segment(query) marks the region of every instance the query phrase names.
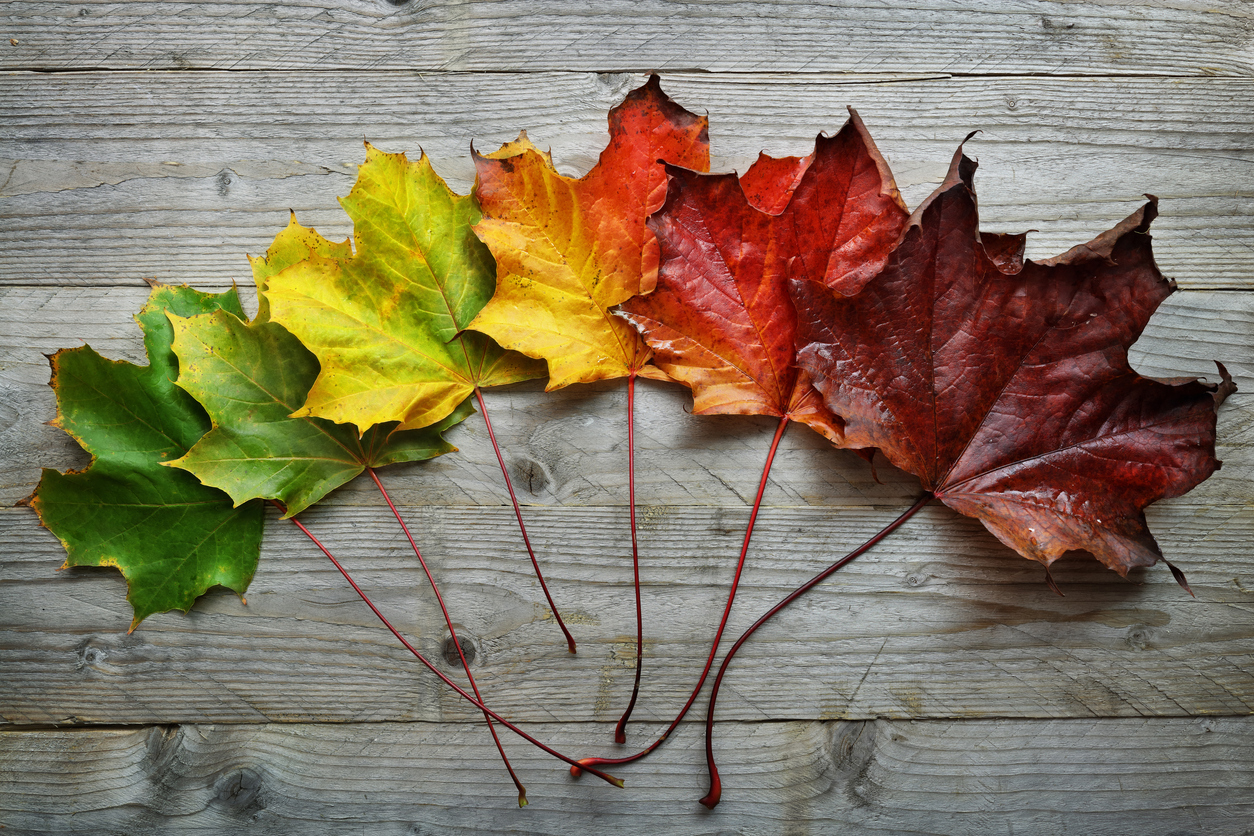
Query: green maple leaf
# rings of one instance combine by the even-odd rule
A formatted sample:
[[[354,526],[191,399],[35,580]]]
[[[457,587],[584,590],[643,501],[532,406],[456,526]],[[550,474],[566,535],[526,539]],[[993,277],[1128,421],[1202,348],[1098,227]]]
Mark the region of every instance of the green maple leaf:
[[[464,330],[494,292],[496,271],[490,253],[471,231],[481,214],[473,198],[452,193],[424,155],[413,164],[402,154],[387,154],[367,145],[367,161],[360,167],[358,181],[342,204],[354,223],[354,252],[349,256],[324,246],[306,247],[308,256],[258,280],[273,320],[282,324],[315,354],[322,367],[298,416],[317,416],[338,423],[353,423],[363,432],[376,425],[395,421],[402,430],[418,429],[441,422],[479,386],[499,385],[543,376],[545,364],[501,348],[487,336]]]
[[[54,423],[75,438],[94,459],[85,471],[65,473],[46,469],[29,503],[68,550],[65,566],[114,566],[125,576],[134,613],[131,630],[150,614],[175,609],[186,611],[206,589],[219,584],[243,595],[256,569],[264,518],[260,501],[234,507],[228,495],[200,483],[188,473],[161,465],[183,454],[211,427],[205,411],[175,384],[179,364],[171,349],[172,329],[165,312],[188,316],[220,310],[243,314],[235,290],[212,296],[187,287],[157,286],[136,319],[144,335],[149,364],[145,367],[101,357],[89,346],[59,351],[50,359],[58,414]]]
[[[245,322],[230,312],[220,310],[188,318],[170,315],[175,335],[173,346],[181,367],[178,385],[194,396],[210,415],[214,426],[183,458],[167,463],[190,471],[204,483],[225,490],[238,504],[257,497],[283,501],[287,505],[286,517],[293,516],[362,472],[365,467],[428,459],[457,449],[440,437],[442,432],[474,412],[468,401],[434,426],[418,430],[396,432],[396,422],[375,426],[361,436],[354,427],[311,417],[291,417],[300,407],[320,368],[317,360],[291,333],[275,322]]]

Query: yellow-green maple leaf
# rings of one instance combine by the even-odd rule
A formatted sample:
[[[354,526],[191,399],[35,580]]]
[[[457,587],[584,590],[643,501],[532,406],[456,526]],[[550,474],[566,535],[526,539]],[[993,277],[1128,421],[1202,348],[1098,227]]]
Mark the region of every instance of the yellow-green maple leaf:
[[[310,415],[356,425],[362,433],[375,424],[396,421],[402,431],[428,426],[445,418],[479,386],[501,385],[542,376],[544,366],[499,346],[482,334],[463,331],[493,292],[495,271],[491,255],[470,230],[481,216],[473,197],[455,195],[433,169],[425,154],[412,163],[402,154],[386,154],[367,144],[367,156],[352,192],[340,202],[354,223],[352,253],[306,240],[306,257],[272,274],[263,269],[258,289],[267,301],[271,317],[296,335],[320,361],[321,369],[298,416]],[[274,253],[282,262],[286,246]]]

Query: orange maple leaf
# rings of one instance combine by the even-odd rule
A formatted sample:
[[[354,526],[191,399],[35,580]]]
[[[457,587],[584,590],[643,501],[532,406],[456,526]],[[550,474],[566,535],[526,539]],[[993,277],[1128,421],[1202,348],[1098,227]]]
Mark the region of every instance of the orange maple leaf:
[[[497,292],[470,325],[506,347],[549,362],[549,389],[633,374],[666,380],[664,372],[647,365],[651,352],[634,330],[608,309],[655,286],[658,264],[658,246],[644,220],[662,205],[667,190],[663,161],[702,171],[709,170],[707,120],[683,109],[661,91],[658,76],[653,76],[609,113],[610,142],[595,167],[582,178],[572,179],[559,174],[548,157],[523,136],[488,157],[475,154],[477,177],[475,192],[485,218],[474,228],[497,261]]]

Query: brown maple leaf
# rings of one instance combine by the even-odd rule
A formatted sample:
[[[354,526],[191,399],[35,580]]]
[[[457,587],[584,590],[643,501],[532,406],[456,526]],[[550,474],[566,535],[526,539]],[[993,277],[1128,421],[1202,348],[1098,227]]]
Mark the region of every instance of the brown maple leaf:
[[[1156,213],[1156,199],[1092,241],[1045,262],[1024,261],[1025,235],[980,234],[972,179],[976,165],[958,150],[943,185],[917,209],[881,271],[853,290],[795,278],[789,286],[798,316],[798,364],[810,375],[831,411],[844,419],[847,446],[882,450],[892,463],[920,477],[926,492],[891,524],[786,596],[754,622],[727,651],[711,691],[706,720],[706,752],[711,788],[700,803],[713,809],[723,792],[712,743],[716,700],[729,664],[746,641],[779,612],[903,524],[935,497],[963,514],[979,519],[993,534],[1023,556],[1044,563],[1051,588],[1048,566],[1066,551],[1082,549],[1125,576],[1131,567],[1153,564],[1163,557],[1146,524],[1143,509],[1154,500],[1183,494],[1220,467],[1214,455],[1217,405],[1236,387],[1220,364],[1221,384],[1143,379],[1128,365],[1127,352],[1161,302],[1176,288],[1154,265],[1148,228]],[[1181,572],[1167,563],[1179,584],[1188,589]]]
[[[920,477],[925,488],[951,508],[978,519],[1007,546],[1047,566],[1068,550],[1084,550],[1124,576],[1132,567],[1153,565],[1163,555],[1146,525],[1143,509],[1154,501],[1183,494],[1220,467],[1214,452],[1217,403],[1235,388],[1221,364],[1222,385],[1146,379],[1130,368],[1126,354],[1156,308],[1176,288],[1153,263],[1148,228],[1157,212],[1155,198],[1112,229],[1052,260],[1023,262],[1021,236],[980,235],[972,179],[976,165],[958,149],[945,182],[916,212],[883,271],[850,298],[812,281],[791,284],[799,315],[799,364],[812,376],[828,407],[845,420],[848,445],[878,448],[897,466]]]

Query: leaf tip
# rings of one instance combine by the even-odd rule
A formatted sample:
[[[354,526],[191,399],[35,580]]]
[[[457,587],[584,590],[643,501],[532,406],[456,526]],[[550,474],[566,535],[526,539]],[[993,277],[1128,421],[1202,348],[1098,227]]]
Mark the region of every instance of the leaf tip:
[[[1135,229],[1136,232],[1147,233],[1150,225],[1158,216],[1158,206],[1159,198],[1153,194],[1145,193],[1144,196],[1147,200],[1145,206],[1140,210],[1141,216],[1140,222]]]
[[[965,155],[965,144],[982,131],[974,130],[967,134],[959,144],[952,158],[950,169],[945,181],[941,186],[942,190],[953,185],[958,182],[964,183],[968,189],[973,189],[973,176],[978,165],[977,161]]]
[[[1050,589],[1060,597],[1065,597],[1064,593],[1061,590],[1052,576],[1048,566],[1045,569],[1045,583]]]
[[[878,476],[874,458],[877,448],[857,448],[853,452],[868,463],[871,469],[871,473],[874,483],[882,485],[883,483]]]
[[[1228,396],[1236,392],[1238,387],[1223,363],[1216,360],[1215,362],[1221,377],[1221,382],[1218,384],[1214,384],[1214,394],[1216,409],[1226,400]]]
[[[1188,583],[1184,573],[1177,567],[1169,561],[1164,558],[1163,561],[1172,573],[1173,577],[1180,587],[1184,589],[1192,597],[1196,598],[1195,594]]]

